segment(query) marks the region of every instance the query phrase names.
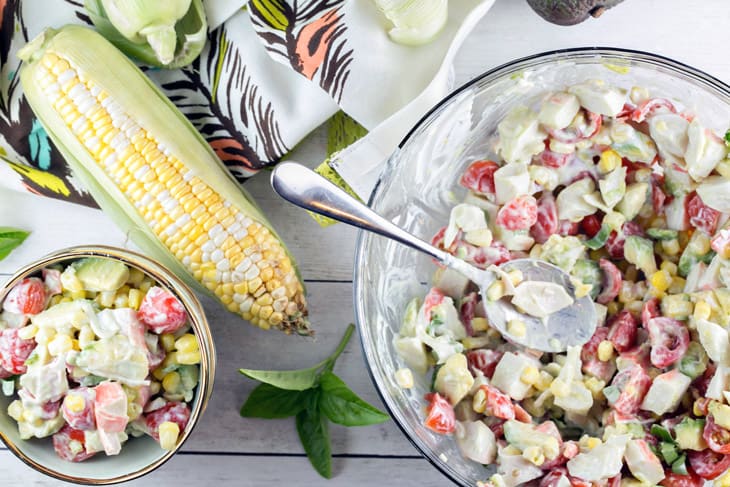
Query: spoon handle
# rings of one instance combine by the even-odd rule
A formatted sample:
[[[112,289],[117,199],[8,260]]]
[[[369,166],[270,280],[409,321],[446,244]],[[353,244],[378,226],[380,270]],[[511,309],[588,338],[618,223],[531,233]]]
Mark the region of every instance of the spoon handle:
[[[309,169],[297,163],[285,162],[276,166],[271,177],[271,184],[276,193],[291,203],[311,211],[353,226],[381,235],[427,254],[443,264],[456,270],[475,282],[482,280],[481,271],[414,236],[383,217],[326,179]]]

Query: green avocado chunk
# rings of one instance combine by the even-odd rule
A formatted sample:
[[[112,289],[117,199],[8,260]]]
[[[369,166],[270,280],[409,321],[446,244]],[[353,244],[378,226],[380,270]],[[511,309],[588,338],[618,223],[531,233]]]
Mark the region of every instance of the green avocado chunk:
[[[122,287],[129,277],[129,269],[124,263],[110,259],[102,258],[90,257],[79,260],[72,265],[75,268],[76,276],[83,285],[85,290],[97,292],[110,291],[115,291]]]

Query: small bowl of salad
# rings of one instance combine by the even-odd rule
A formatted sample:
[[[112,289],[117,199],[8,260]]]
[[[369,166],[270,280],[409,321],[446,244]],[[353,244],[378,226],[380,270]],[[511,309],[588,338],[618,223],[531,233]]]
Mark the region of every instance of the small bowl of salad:
[[[560,353],[545,353],[518,345],[526,330],[516,319],[503,335],[490,326],[483,300],[509,300],[522,279],[520,273],[505,273],[483,294],[469,280],[394,242],[363,232],[359,237],[355,266],[355,309],[365,355],[373,381],[394,418],[413,444],[452,481],[465,486],[533,486],[701,485],[710,480],[730,486],[730,224],[730,86],[704,73],[670,59],[641,52],[591,47],[539,54],[496,68],[455,91],[418,122],[393,155],[369,201],[374,210],[436,246],[482,269],[525,257],[547,261],[569,273],[575,297],[591,296],[597,311],[596,331],[587,342]],[[545,293],[530,298],[534,306],[548,307],[551,296]]]
[[[205,409],[211,394],[215,369],[215,349],[202,306],[191,289],[161,265],[133,251],[103,246],[67,248],[45,257],[18,270],[0,289],[0,439],[23,462],[43,473],[65,481],[93,485],[109,484],[135,479],[159,467],[181,447]]]

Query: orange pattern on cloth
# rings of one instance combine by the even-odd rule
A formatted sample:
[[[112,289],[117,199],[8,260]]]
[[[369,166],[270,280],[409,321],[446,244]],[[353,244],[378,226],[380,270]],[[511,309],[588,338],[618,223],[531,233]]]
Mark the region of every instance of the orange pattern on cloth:
[[[295,51],[298,58],[298,63],[297,70],[307,78],[311,80],[324,61],[334,32],[341,17],[338,13],[339,8],[334,8],[321,17],[303,27],[297,36],[296,47]]]

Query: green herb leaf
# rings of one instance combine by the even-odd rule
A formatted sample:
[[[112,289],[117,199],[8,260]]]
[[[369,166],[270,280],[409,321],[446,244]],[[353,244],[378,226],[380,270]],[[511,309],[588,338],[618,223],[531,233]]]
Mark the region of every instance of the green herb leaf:
[[[298,435],[311,464],[320,475],[326,478],[331,478],[332,474],[331,463],[331,448],[327,420],[319,411],[315,403],[313,405],[299,412],[296,417],[296,424]]]
[[[323,367],[331,371],[337,359],[344,349],[348,342],[354,330],[354,325],[350,323],[342,339],[333,354],[321,362],[309,368],[293,370],[277,371],[258,370],[248,369],[239,369],[240,373],[250,378],[282,389],[289,390],[302,391],[311,388],[316,384],[318,377],[320,371]]]
[[[332,422],[346,426],[361,426],[381,423],[391,418],[387,415],[364,401],[351,391],[343,381],[330,371],[325,371],[320,378],[320,386],[322,391],[319,401],[320,409]]]
[[[26,239],[30,232],[9,227],[0,227],[0,260],[4,259],[13,250],[19,246]]]
[[[293,391],[302,391],[312,388],[316,383],[318,372],[322,365],[321,363],[313,367],[306,369],[279,371],[256,370],[248,369],[239,369],[239,372],[250,378],[275,387],[281,389]]]
[[[730,146],[730,130],[729,128],[725,134],[724,138],[726,145]]]
[[[276,419],[294,416],[307,407],[312,391],[308,390],[303,391],[289,390],[284,390],[266,383],[262,383],[253,390],[239,412],[242,417],[253,417],[269,419]]]

